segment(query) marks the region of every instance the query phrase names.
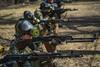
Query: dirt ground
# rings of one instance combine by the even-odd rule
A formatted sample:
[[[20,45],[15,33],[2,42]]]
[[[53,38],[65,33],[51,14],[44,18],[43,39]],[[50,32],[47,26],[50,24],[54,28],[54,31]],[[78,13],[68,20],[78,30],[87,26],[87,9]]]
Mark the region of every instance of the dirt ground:
[[[76,8],[79,10],[77,11],[68,12],[68,15],[67,13],[68,17],[66,18],[76,18],[78,19],[83,18],[84,21],[84,19],[93,18],[100,19],[100,1],[95,1],[97,2],[77,2],[70,4],[65,4],[65,7],[63,8]],[[86,56],[82,58],[73,58],[69,59],[71,58],[64,59],[66,58],[62,59],[57,59],[53,61],[56,65],[57,63],[57,67],[100,67],[100,58],[99,56],[93,57],[95,56]],[[87,34],[74,34],[72,33],[76,33],[93,32],[91,33],[99,32],[100,34],[100,24],[90,25],[84,25],[78,24],[76,25],[68,25],[62,29],[58,29],[60,30],[57,32],[64,34],[73,35],[75,37],[79,37],[79,36],[80,35],[80,37],[91,37],[93,35],[89,34],[87,36]],[[12,8],[7,7],[10,9],[0,9],[0,23],[2,23],[3,19],[5,22],[5,20],[9,21],[7,20],[11,19],[9,20],[14,19],[16,20],[16,18],[19,19],[22,15],[22,14],[25,10],[29,10],[32,11],[38,7],[36,6],[33,7],[33,5],[27,5],[29,6],[25,6],[20,8],[15,8],[15,5],[14,8],[10,7]],[[63,43],[63,45],[61,45],[57,46],[57,50],[66,50],[70,49],[83,50],[94,50],[95,48],[94,46],[96,45],[96,50],[100,50],[100,40],[95,41],[97,42],[89,43],[66,43],[68,44]],[[8,45],[8,41],[5,39],[12,40],[14,37],[14,32],[15,34],[14,25],[16,24],[9,24],[3,23],[5,24],[0,24],[0,44],[2,45],[6,45],[4,44]],[[67,33],[62,33],[65,32]],[[99,35],[98,36],[99,38]]]

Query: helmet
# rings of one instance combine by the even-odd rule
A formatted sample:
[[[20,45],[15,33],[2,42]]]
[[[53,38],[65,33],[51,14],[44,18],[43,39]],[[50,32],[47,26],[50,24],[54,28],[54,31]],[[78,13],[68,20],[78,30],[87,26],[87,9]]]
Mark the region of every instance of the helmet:
[[[38,9],[37,8],[34,12],[34,16],[38,19],[40,20],[43,19],[43,16],[40,10]]]
[[[34,15],[29,11],[24,11],[24,14],[23,15],[25,19],[30,19],[30,20],[34,19]]]
[[[37,36],[41,33],[39,33],[39,29],[38,26],[32,24],[27,20],[23,20],[19,21],[19,23],[17,24],[17,28],[21,31],[20,34],[21,32],[24,33],[26,32],[33,36]]]
[[[18,22],[20,23],[20,27],[22,31],[28,31],[32,29],[33,27],[33,26],[29,21],[25,20]]]

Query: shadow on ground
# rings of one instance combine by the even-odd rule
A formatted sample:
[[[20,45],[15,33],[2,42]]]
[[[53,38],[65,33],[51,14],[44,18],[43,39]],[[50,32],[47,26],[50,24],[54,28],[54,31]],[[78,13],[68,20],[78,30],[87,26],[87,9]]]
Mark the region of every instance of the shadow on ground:
[[[31,4],[18,4],[16,5],[9,5],[11,6],[7,5],[2,7],[0,7],[0,10],[4,10],[7,9],[5,10],[14,9],[18,9],[23,8]]]
[[[87,17],[71,17],[69,18],[69,22],[67,22],[63,25],[70,29],[79,31],[80,32],[89,32],[87,31],[83,31],[78,28],[92,27],[90,28],[92,29],[88,31],[93,32],[99,31],[100,33],[100,16],[95,16],[89,17],[85,16]],[[90,31],[93,30],[95,31]]]
[[[100,16],[95,16],[89,17],[85,16],[87,17],[70,17],[68,22],[65,22],[64,26],[65,26],[70,29],[75,30],[82,32],[86,32],[81,30],[78,28],[85,27],[83,28],[90,26],[91,26],[91,31],[93,27],[94,28],[96,29],[92,32],[94,32],[99,31],[100,33]],[[2,16],[0,18],[0,25],[11,24],[9,25],[14,24],[16,24],[17,20],[16,21],[14,17],[8,18],[10,19],[5,19],[5,17],[12,15],[14,15],[12,13],[4,16]],[[87,32],[88,32],[88,31],[87,30]]]
[[[15,21],[16,17],[5,18],[13,15],[13,13],[11,13],[9,14],[5,14],[7,15],[0,16],[0,25],[10,24],[14,24],[18,21],[16,19]]]

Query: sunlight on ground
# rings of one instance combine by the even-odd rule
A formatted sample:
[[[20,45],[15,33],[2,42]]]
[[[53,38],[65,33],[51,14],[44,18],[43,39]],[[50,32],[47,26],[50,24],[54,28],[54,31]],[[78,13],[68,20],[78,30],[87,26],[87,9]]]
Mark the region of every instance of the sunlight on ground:
[[[90,56],[88,57],[78,58],[74,58],[70,59],[72,58],[66,59],[64,57],[63,61],[62,59],[58,59],[54,60],[58,66],[59,67],[66,67],[67,64],[67,67],[92,67],[89,65],[92,65],[94,67],[100,67],[100,57],[99,59],[100,55],[99,57],[95,57],[96,61],[95,59],[92,63],[91,61],[91,57]],[[73,5],[66,4],[66,5],[65,9],[67,7],[71,8],[69,7],[73,8],[77,8],[80,10],[73,12],[68,12],[69,17],[72,16],[76,17],[79,16],[100,16],[100,4],[98,4],[92,3],[90,6],[90,3],[73,3]],[[29,10],[33,12],[35,8],[36,10],[37,6],[33,5],[29,5],[24,7],[18,8],[6,9],[0,10],[0,18],[5,19],[19,19],[22,15],[25,10]],[[94,45],[96,44],[97,45],[96,48],[98,50],[100,50],[100,40],[97,40],[97,42],[89,43],[66,43],[68,44],[64,43],[62,44],[64,45],[61,45],[57,46],[57,50],[62,50],[75,49],[80,50],[78,49],[83,50],[93,50],[95,49]],[[0,36],[4,38],[12,40],[14,38],[15,28],[14,30],[14,25],[7,25],[3,24],[5,25],[0,25]],[[59,32],[67,32],[65,31],[70,32],[78,32],[80,31],[72,30],[71,30],[67,28],[68,29],[59,29]],[[83,35],[83,37],[88,37],[84,35]],[[85,29],[87,29],[86,27]]]

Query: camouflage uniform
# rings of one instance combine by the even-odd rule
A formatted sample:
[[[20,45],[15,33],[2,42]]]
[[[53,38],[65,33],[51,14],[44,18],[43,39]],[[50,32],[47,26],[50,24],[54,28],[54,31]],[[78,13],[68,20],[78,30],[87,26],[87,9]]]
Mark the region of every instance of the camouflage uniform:
[[[39,20],[33,15],[31,16],[29,16],[29,18],[25,16],[23,17],[25,18],[21,18],[15,26],[15,28],[16,34],[15,34],[17,39],[21,39],[22,37],[27,36],[31,38],[32,37],[36,37],[40,35],[40,31],[38,25],[34,24],[37,23],[38,23]],[[18,48],[24,49],[27,45],[29,46],[33,43],[31,43],[31,39],[29,40],[26,39],[25,42],[23,39],[22,42],[19,43],[24,43],[23,48],[22,45],[18,44],[17,46],[20,46]],[[35,49],[33,45],[33,49],[32,47],[30,47],[33,51]],[[28,45],[29,43],[30,45]],[[31,14],[30,13],[30,15],[31,15]]]
[[[41,22],[40,21],[39,19],[41,18],[37,17],[30,12],[29,11],[25,11],[24,13],[24,17],[22,18],[16,23],[15,28],[16,33],[15,34],[17,40],[19,40],[16,45],[17,49],[20,51],[24,50],[27,46],[33,51],[36,50],[40,49],[38,48],[40,44],[40,42],[37,42],[33,43],[32,40],[33,37],[37,37],[40,36],[40,32],[39,25],[37,23]],[[30,62],[28,61],[29,62],[25,61],[27,62],[21,61],[20,63],[18,60],[17,64],[18,62],[18,67],[23,67],[24,64],[24,66],[28,64],[31,66]],[[40,60],[36,60],[36,61],[31,62],[34,67],[40,67]]]

